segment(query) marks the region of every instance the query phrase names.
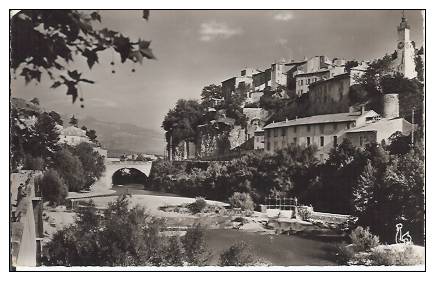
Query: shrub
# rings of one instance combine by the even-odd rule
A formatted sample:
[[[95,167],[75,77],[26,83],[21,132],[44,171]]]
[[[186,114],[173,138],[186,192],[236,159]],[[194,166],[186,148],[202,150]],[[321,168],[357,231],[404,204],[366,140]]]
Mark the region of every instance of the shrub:
[[[249,193],[244,193],[236,192],[229,198],[229,202],[232,208],[239,208],[244,211],[253,211],[254,209],[254,203]]]
[[[200,197],[197,197],[194,202],[188,205],[187,208],[192,212],[190,213],[196,214],[201,212],[206,208],[207,204],[204,198]]]
[[[297,212],[301,218],[302,220],[306,221],[311,218],[312,213],[312,209],[307,207],[298,207]]]
[[[59,175],[56,170],[48,169],[44,174],[40,183],[41,190],[44,200],[48,201],[52,204],[59,204],[63,203],[68,193],[67,187],[63,179]]]
[[[202,266],[206,265],[209,260],[211,255],[209,251],[207,250],[207,246],[205,240],[205,233],[203,228],[199,224],[195,224],[192,228],[188,229],[184,236],[181,240],[184,250],[184,254],[185,260],[188,264],[195,266]]]
[[[40,157],[34,157],[29,154],[26,154],[24,160],[23,169],[26,170],[43,170],[44,166],[44,160]]]
[[[258,260],[252,255],[251,250],[245,242],[239,242],[231,246],[220,255],[219,266],[251,266],[256,264]]]
[[[371,260],[373,265],[377,265],[394,266],[392,265],[401,266],[424,264],[424,260],[417,252],[415,248],[411,245],[406,245],[403,250],[399,250],[380,248],[375,248],[370,255]]]
[[[370,233],[370,229],[367,227],[365,230],[363,227],[359,226],[356,229],[351,232],[350,236],[354,250],[357,252],[362,251],[367,251],[379,245],[379,237]]]
[[[349,261],[353,259],[355,257],[355,253],[354,249],[350,246],[349,246],[344,243],[342,243],[336,246],[336,260],[339,265],[348,265]]]

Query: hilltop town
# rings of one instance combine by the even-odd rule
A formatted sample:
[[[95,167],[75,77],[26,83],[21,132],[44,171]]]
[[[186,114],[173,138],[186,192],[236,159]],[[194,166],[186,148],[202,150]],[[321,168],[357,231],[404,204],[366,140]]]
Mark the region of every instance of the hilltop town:
[[[117,11],[41,10],[24,10],[13,17],[12,68],[14,76],[24,79],[16,87],[25,86],[32,81],[46,84],[40,75],[46,71],[52,90],[61,86],[83,110],[86,98],[90,98],[111,121],[103,122],[93,117],[83,119],[68,115],[67,120],[49,104],[50,99],[41,94],[36,97],[10,98],[10,214],[10,270],[23,267],[126,266],[156,267],[247,266],[265,269],[270,266],[410,266],[419,271],[424,267],[426,238],[425,223],[425,45],[419,47],[411,38],[411,28],[404,12],[390,38],[396,40],[396,49],[369,61],[318,55],[300,59],[275,61],[261,68],[245,67],[221,80],[206,81],[200,99],[179,99],[173,108],[164,103],[163,112],[156,109],[159,98],[148,98],[139,112],[148,118],[157,112],[157,122],[165,131],[166,153],[162,156],[145,149],[157,148],[160,132],[117,122],[115,118],[140,118],[133,109],[146,94],[133,85],[142,85],[144,75],[162,64],[164,74],[168,66],[160,63],[137,75],[135,64],[154,58],[149,41],[127,37],[124,32],[98,28],[103,14],[109,21],[126,15]],[[90,70],[107,49],[105,74],[118,81],[95,86],[94,96],[83,97],[81,83],[94,84],[81,70],[62,66],[58,61],[73,62],[73,56],[85,62]],[[223,36],[227,43],[236,40],[221,35],[224,30],[234,36],[241,32],[215,22],[200,24],[201,43]],[[120,85],[123,77],[130,92],[128,107],[99,98]],[[204,11],[165,11],[155,12],[162,17],[188,16],[202,18]],[[264,19],[291,18],[293,14],[259,12]],[[114,56],[119,57],[122,65],[132,65],[127,72],[115,65]],[[41,41],[26,45],[26,32]],[[150,10],[140,12],[141,21],[148,21]],[[382,12],[379,19],[384,23],[386,13],[393,20],[395,13]],[[233,12],[215,11],[221,15],[234,18]],[[318,12],[323,21],[336,19]],[[171,102],[178,96],[170,85]],[[220,61],[224,56],[218,51],[213,57]],[[167,80],[179,80],[176,74]],[[138,11],[124,11],[130,16]],[[161,73],[155,78],[162,83]]]
[[[238,75],[222,81],[220,85],[209,85],[203,89],[200,103],[196,103],[192,100],[180,100],[176,107],[166,115],[163,127],[166,131],[167,155],[170,160],[189,160],[194,159],[217,160],[228,159],[250,151],[259,151],[274,152],[290,144],[307,145],[314,145],[319,149],[318,158],[322,161],[326,159],[329,150],[347,138],[356,146],[362,147],[371,142],[386,142],[393,133],[399,132],[409,136],[417,127],[411,124],[421,124],[423,67],[424,53],[422,48],[417,48],[411,38],[411,29],[404,15],[397,27],[397,49],[378,60],[370,61],[359,61],[321,56],[306,57],[302,60],[278,61],[263,69],[243,68]],[[402,81],[412,85],[399,85]],[[408,89],[421,86],[415,90]],[[383,76],[378,81],[378,75]]]

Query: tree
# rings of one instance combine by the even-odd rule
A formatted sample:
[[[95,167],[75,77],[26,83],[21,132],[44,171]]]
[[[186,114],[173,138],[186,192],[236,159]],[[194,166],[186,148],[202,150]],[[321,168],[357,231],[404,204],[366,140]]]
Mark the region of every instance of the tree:
[[[63,179],[59,175],[57,171],[53,169],[48,169],[44,174],[42,178],[40,186],[43,198],[45,201],[49,201],[50,203],[55,205],[62,204],[67,196],[68,192],[67,186],[65,184]]]
[[[177,145],[181,141],[185,139],[193,139],[196,134],[196,127],[200,122],[203,116],[204,112],[202,105],[196,100],[189,100],[179,99],[176,104],[175,108],[171,109],[166,115],[162,124],[163,129],[169,133],[172,137],[172,142],[173,146]],[[167,135],[166,139],[169,141],[169,136]]]
[[[185,254],[185,259],[190,265],[197,266],[201,266],[206,265],[210,258],[211,253],[207,250],[207,246],[205,240],[205,236],[203,228],[199,224],[195,224],[192,228],[188,229],[185,235],[181,240],[184,248]]]
[[[80,162],[81,162],[83,174],[85,179],[84,186],[85,188],[89,187],[96,181],[100,178],[105,170],[104,157],[100,156],[98,152],[94,151],[91,145],[87,143],[81,143],[76,146],[72,148],[72,153],[79,158]]]
[[[33,157],[33,156],[29,154],[25,154],[23,168],[21,169],[28,170],[40,170],[40,171],[44,169],[44,160],[40,157]]]
[[[40,103],[39,99],[35,97],[36,98],[33,98],[30,102],[38,106],[40,105]]]
[[[404,136],[401,132],[397,132],[395,133],[389,137],[389,142],[388,149],[391,155],[402,155],[408,153],[411,149],[411,137],[409,136]]]
[[[90,69],[99,61],[98,53],[107,49],[112,49],[119,54],[122,64],[127,60],[142,63],[143,58],[151,59],[155,58],[150,48],[150,41],[140,40],[133,42],[121,33],[106,28],[98,29],[94,26],[96,22],[101,22],[101,15],[96,11],[60,10],[22,10],[11,18],[11,67],[13,72],[23,77],[27,83],[33,80],[40,82],[43,74],[47,74],[52,81],[52,89],[64,85],[67,89],[66,94],[72,96],[73,104],[78,96],[77,86],[82,82],[94,84],[93,81],[82,77],[82,73],[76,70],[72,71],[67,70],[66,64],[75,61],[76,55],[85,59]],[[143,18],[148,19],[150,11],[144,10]]]
[[[77,127],[78,125],[78,119],[73,115],[70,119],[69,124],[72,126]]]
[[[204,248],[204,235],[202,230],[195,228],[194,232],[188,231],[184,239],[162,235],[161,231],[165,226],[164,222],[147,214],[143,208],[135,207],[130,209],[128,200],[124,194],[115,201],[109,204],[103,215],[99,215],[92,203],[88,207],[80,209],[75,224],[62,229],[54,234],[52,239],[44,249],[43,265],[58,266],[163,266],[181,266],[186,264],[201,265],[206,263],[204,254],[209,252]]]
[[[229,202],[232,208],[239,208],[243,211],[253,211],[254,209],[254,203],[249,193],[244,193],[236,192],[229,198]]]
[[[39,114],[33,129],[33,134],[30,135],[28,142],[24,147],[25,151],[31,154],[32,156],[37,157],[39,156],[47,160],[52,159],[54,154],[61,148],[58,143],[59,139],[59,133],[57,129],[57,124],[47,111],[43,113]]]
[[[391,236],[395,230],[395,223],[403,223],[409,230],[413,238],[413,241],[421,244],[424,243],[424,219],[425,215],[424,196],[424,160],[416,150],[412,150],[405,155],[393,157],[388,165],[382,180],[382,188],[379,194],[377,209],[378,217],[384,219],[385,223],[380,225],[375,225],[379,234],[386,234]],[[390,236],[388,240],[392,240]]]
[[[207,86],[206,86],[202,89],[201,96],[201,104],[206,108],[211,107],[215,107],[215,100],[222,100],[223,98],[222,87],[219,85],[212,84]]]
[[[59,113],[58,113],[54,111],[50,111],[49,114],[50,116],[57,124],[62,126],[63,125],[63,121]]]
[[[370,203],[373,203],[376,179],[374,169],[371,164],[370,160],[369,160],[358,179],[357,183],[352,193],[353,197],[353,201],[355,212],[360,214],[366,212],[367,208]]]
[[[93,129],[88,129],[90,130],[86,130],[86,135],[89,139],[90,141],[94,143],[98,143],[97,138],[96,131]]]
[[[65,147],[55,154],[53,166],[64,180],[67,186],[69,191],[74,191],[76,192],[82,190],[86,183],[86,178],[84,172],[83,165],[79,158],[72,153],[69,149]]]
[[[359,62],[355,60],[350,60],[352,61],[347,61],[345,64],[345,70],[346,72],[350,72],[353,67],[357,67],[359,64]]]

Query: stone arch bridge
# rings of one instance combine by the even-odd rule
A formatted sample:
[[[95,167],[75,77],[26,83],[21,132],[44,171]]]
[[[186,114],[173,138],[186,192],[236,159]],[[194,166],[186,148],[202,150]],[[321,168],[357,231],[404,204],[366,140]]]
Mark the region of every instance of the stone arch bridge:
[[[145,174],[148,177],[150,173],[152,162],[150,161],[123,161],[106,159],[105,164],[106,169],[101,178],[97,181],[91,187],[92,191],[104,191],[112,188],[112,177],[114,173],[121,169],[128,168],[133,168],[138,170]]]

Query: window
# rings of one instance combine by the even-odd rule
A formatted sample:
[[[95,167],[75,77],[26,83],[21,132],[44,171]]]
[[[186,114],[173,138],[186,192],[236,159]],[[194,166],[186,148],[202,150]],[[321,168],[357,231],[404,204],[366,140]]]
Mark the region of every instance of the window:
[[[297,126],[294,126],[293,129],[294,129],[294,133],[298,132],[297,131]]]
[[[297,144],[297,138],[295,136],[293,139],[293,143],[296,144]]]
[[[285,132],[286,128],[281,128],[281,136],[285,136]]]
[[[348,130],[349,128],[350,130],[350,125],[352,124],[348,123],[346,125]]]
[[[310,132],[311,130],[311,125],[307,125],[307,132]]]
[[[270,149],[270,142],[267,142],[267,147],[266,147],[269,152]]]
[[[274,137],[277,137],[278,135],[278,128],[275,128],[274,131]]]
[[[277,150],[278,148],[278,142],[276,141],[274,141],[274,150]]]
[[[324,132],[325,125],[324,124],[320,124],[320,133],[323,134]]]
[[[323,147],[324,145],[324,136],[321,136],[320,139],[320,146]]]
[[[310,79],[308,79],[310,78],[306,79],[306,83],[307,85],[310,84]]]
[[[363,146],[364,142],[364,140],[363,136],[360,136],[359,140],[360,146]]]
[[[306,141],[308,147],[311,143],[311,141],[310,137],[308,137],[307,136]]]
[[[333,137],[333,142],[335,148],[338,144],[338,137],[336,136]]]

